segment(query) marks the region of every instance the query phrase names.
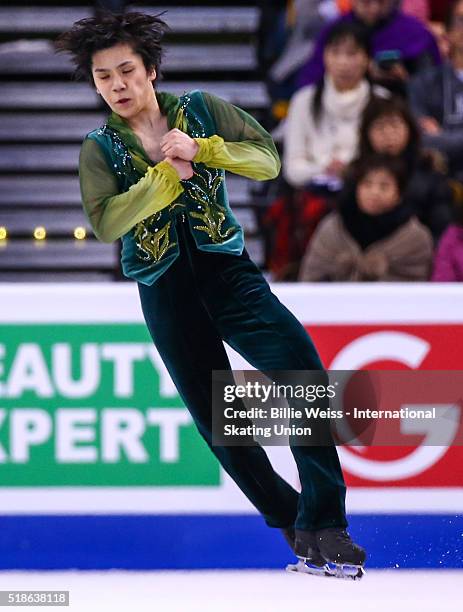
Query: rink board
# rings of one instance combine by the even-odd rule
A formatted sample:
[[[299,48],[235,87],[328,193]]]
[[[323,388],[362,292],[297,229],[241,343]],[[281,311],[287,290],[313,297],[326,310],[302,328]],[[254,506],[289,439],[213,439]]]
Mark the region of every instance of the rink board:
[[[269,529],[234,484],[221,470],[198,435],[148,336],[142,317],[135,284],[27,285],[18,284],[0,285],[0,481],[2,501],[0,508],[0,568],[199,568],[282,567],[288,560],[287,547],[279,534]],[[416,369],[463,370],[463,287],[456,285],[324,285],[283,284],[272,287],[280,299],[298,317],[314,338],[326,367],[333,369]],[[463,453],[460,447],[423,446],[383,449],[366,448],[360,453],[344,447],[339,449],[348,487],[347,506],[352,534],[369,549],[371,567],[463,567]],[[268,448],[273,467],[297,489],[297,472],[288,449]],[[139,443],[125,446],[125,455],[114,441],[120,417],[143,433]],[[233,369],[246,369],[250,366],[232,350],[228,350]]]
[[[59,569],[68,568],[91,569],[196,569],[283,568],[294,559],[280,533],[266,527],[260,516],[240,515],[190,515],[168,516],[133,515],[129,516],[4,516],[0,517],[0,569]],[[463,550],[462,545],[463,517],[446,515],[356,515],[349,516],[350,530],[353,537],[367,549],[369,555],[368,564],[370,568],[463,568]]]

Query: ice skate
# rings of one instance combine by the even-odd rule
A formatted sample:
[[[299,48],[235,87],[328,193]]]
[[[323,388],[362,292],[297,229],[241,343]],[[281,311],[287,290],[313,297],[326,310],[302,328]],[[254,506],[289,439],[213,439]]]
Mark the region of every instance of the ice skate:
[[[287,572],[299,573],[303,573],[322,576],[326,576],[330,575],[328,566],[325,560],[321,555],[316,543],[315,532],[299,532],[293,531],[293,539],[291,548],[298,558],[297,564],[288,564],[286,568]],[[289,530],[281,530],[288,532],[284,534],[289,544],[291,535]],[[300,536],[301,533],[305,534],[302,539]]]
[[[366,559],[366,553],[364,549],[353,542],[350,536],[344,528],[327,528],[316,531],[316,542],[321,554],[328,563],[330,569],[336,577],[358,579],[364,575],[364,571],[363,567]]]
[[[312,531],[302,531],[296,530],[296,535],[294,551],[298,558],[298,563],[288,565],[286,569],[291,572],[297,572],[321,576],[333,577],[345,579],[360,579],[365,573],[363,566],[366,558],[365,550],[354,543],[345,529],[341,528],[327,528],[322,530]]]

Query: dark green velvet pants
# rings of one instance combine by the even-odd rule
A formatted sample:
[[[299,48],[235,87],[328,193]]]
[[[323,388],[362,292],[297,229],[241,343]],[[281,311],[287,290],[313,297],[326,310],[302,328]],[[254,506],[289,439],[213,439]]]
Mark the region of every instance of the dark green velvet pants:
[[[293,524],[299,529],[316,529],[333,526],[346,526],[345,507],[345,485],[335,446],[291,446],[302,486],[302,494],[298,493],[274,471],[264,450],[259,446],[212,447],[211,370],[230,370],[231,366],[223,344],[223,340],[239,353],[257,370],[316,370],[324,368],[313,343],[302,325],[271,291],[268,284],[245,250],[241,256],[203,252],[197,249],[187,221],[177,220],[180,256],[152,286],[138,284],[143,313],[151,336],[182,399],[192,415],[198,429],[223,467],[263,516],[269,527],[285,527]]]

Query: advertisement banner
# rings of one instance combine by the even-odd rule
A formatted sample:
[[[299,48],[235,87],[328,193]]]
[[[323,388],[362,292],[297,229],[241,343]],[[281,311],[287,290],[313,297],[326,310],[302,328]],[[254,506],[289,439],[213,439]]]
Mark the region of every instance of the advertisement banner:
[[[323,361],[330,369],[433,370],[463,370],[463,354],[459,347],[463,346],[463,323],[453,323],[403,324],[399,322],[392,324],[375,325],[349,324],[308,326],[308,330],[320,350]],[[459,445],[426,447],[424,431],[421,444],[410,445],[410,435],[403,434],[403,447],[399,446],[395,437],[395,444],[389,448],[382,446],[352,446],[339,448],[347,483],[353,487],[400,487],[406,489],[410,487],[434,487],[439,488],[463,486],[463,448]],[[426,316],[426,301],[420,303],[422,308],[419,317]],[[442,396],[442,391],[435,388],[435,397]],[[463,411],[463,388],[459,400]],[[445,300],[442,306],[443,318],[445,315]]]
[[[197,431],[149,337],[141,312],[134,284],[116,285],[1,285],[2,306],[0,318],[0,471],[3,502],[0,512],[38,513],[43,512],[256,513],[250,504],[222,470]],[[460,286],[412,285],[282,285],[272,287],[282,302],[299,318],[315,341],[326,368],[333,370],[463,370],[463,357],[459,349],[463,339],[463,291]],[[344,446],[338,448],[349,489],[349,508],[351,512],[380,511],[463,511],[463,447],[426,445],[426,432],[421,432],[421,439],[399,430],[404,446]],[[267,448],[274,467],[297,488],[299,479],[288,448]],[[228,348],[233,369],[251,369],[244,359]]]

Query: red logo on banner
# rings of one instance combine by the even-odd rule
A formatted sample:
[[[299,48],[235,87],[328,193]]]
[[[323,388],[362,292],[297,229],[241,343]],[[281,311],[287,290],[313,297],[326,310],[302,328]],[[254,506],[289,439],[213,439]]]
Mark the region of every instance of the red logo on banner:
[[[326,368],[333,370],[463,370],[463,354],[459,347],[463,346],[463,325],[343,325],[312,325],[308,330],[314,340]],[[365,486],[438,487],[463,486],[463,446],[434,445],[429,443],[429,431],[408,431],[404,422],[397,425],[400,429],[398,435],[403,437],[403,446],[398,446],[397,437],[394,447],[380,446],[343,446],[338,448],[345,473],[348,486]],[[448,439],[452,439],[451,431]]]

